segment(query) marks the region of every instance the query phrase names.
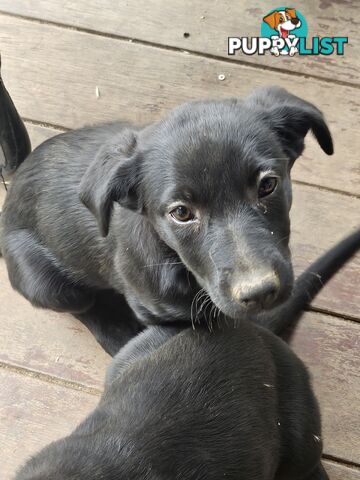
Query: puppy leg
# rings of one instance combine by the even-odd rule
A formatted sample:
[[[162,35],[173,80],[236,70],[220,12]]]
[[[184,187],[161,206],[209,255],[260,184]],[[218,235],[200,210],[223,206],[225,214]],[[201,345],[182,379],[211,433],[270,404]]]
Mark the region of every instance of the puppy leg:
[[[113,292],[96,292],[76,283],[46,247],[40,244],[31,232],[26,230],[19,230],[4,237],[4,254],[11,284],[17,290],[35,306],[73,314],[86,325],[106,351],[112,356],[116,354],[123,345],[141,330],[139,323],[125,301],[124,297]]]
[[[92,307],[85,312],[75,315],[91,332],[106,352],[113,356],[130,340],[140,332],[142,328],[123,296],[113,291],[96,292],[95,301]]]
[[[31,231],[24,229],[18,229],[2,237],[2,250],[7,266],[9,278],[13,288],[17,290],[35,306],[63,312],[79,312],[89,309],[93,302],[93,296],[90,290],[74,281],[70,273],[66,271],[48,249],[39,242]]]

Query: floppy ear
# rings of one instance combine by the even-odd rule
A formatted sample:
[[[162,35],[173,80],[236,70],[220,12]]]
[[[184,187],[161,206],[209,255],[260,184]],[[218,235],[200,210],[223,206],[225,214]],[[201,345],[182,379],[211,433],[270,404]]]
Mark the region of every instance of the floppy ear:
[[[289,14],[291,18],[296,18],[296,10],[291,8],[287,8],[286,7],[285,12]]]
[[[311,130],[323,151],[329,155],[333,155],[333,144],[331,134],[322,114],[314,105],[299,98],[289,93],[284,89],[277,87],[268,87],[254,92],[245,102],[259,110],[261,118],[267,122],[270,127],[276,134],[280,141],[284,151],[289,156],[291,166],[304,150],[304,139],[309,130]]]
[[[277,13],[276,11],[269,14],[263,18],[263,21],[269,25],[274,30],[277,23],[277,19],[278,11]]]
[[[114,201],[125,207],[134,210],[141,211],[141,203],[139,191],[139,165],[140,161],[135,151],[136,149],[137,140],[135,132],[128,130],[122,132],[109,144],[104,145],[99,151],[94,160],[90,165],[85,174],[80,184],[80,198],[83,203],[94,215],[98,223],[101,235],[105,237],[108,233],[110,220]]]

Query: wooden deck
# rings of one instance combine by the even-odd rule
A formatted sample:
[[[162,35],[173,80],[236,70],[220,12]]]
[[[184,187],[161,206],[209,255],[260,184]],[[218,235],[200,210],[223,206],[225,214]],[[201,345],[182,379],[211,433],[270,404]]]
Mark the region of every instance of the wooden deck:
[[[28,127],[34,146],[65,129],[80,127],[85,124],[121,119],[143,123],[161,118],[169,109],[189,99],[243,96],[259,85],[278,84],[315,103],[324,111],[334,136],[336,154],[326,158],[312,138],[307,138],[307,150],[294,169],[294,204],[292,212],[292,248],[296,271],[300,272],[314,259],[359,224],[360,146],[359,78],[360,70],[360,3],[356,1],[315,0],[301,3],[301,11],[308,21],[311,36],[349,35],[350,42],[343,57],[301,57],[276,59],[268,56],[226,57],[227,36],[258,35],[262,16],[277,5],[267,1],[246,1],[136,0],[71,0],[0,0],[0,44],[5,82]],[[70,316],[36,309],[12,290],[8,282],[4,261],[0,259],[0,480],[10,480],[18,466],[45,444],[70,432],[97,403],[109,358],[83,326]],[[360,259],[359,255],[347,265],[323,291],[301,322],[292,343],[297,352],[310,368],[322,411],[325,445],[325,460],[331,480],[360,480]],[[1,203],[5,193],[0,185]],[[219,81],[219,74],[225,75],[225,80]]]

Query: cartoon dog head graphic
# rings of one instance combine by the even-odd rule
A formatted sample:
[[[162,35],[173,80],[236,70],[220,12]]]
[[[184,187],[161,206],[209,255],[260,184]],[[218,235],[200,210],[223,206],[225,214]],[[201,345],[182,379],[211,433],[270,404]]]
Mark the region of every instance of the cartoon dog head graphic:
[[[267,23],[271,28],[277,31],[279,37],[283,38],[287,38],[290,32],[295,29],[300,27],[301,23],[300,19],[296,16],[296,10],[291,8],[285,8],[285,10],[275,11],[269,14],[263,18],[263,21]]]

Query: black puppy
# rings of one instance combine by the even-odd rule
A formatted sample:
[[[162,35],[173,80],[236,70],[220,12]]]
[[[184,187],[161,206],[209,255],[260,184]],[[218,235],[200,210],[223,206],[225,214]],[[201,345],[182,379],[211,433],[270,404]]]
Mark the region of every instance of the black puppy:
[[[139,329],[138,325],[190,320],[212,310],[212,317],[221,313],[234,318],[275,306],[286,299],[291,292],[293,277],[288,245],[291,198],[290,170],[295,160],[303,152],[305,135],[311,129],[325,153],[333,154],[332,138],[321,113],[317,108],[279,88],[274,87],[257,91],[245,100],[206,101],[189,103],[174,110],[165,120],[139,130],[123,123],[85,129],[57,136],[38,147],[20,167],[15,177],[4,208],[2,247],[12,285],[36,306],[77,313],[107,350],[113,354]],[[126,308],[126,301],[135,314],[121,315],[113,308],[112,317],[103,313],[99,304],[111,303],[109,296]]]
[[[105,392],[96,410],[68,437],[50,445],[29,461],[17,476],[17,480],[158,480],[162,479],[201,480],[227,478],[237,480],[324,480],[328,478],[320,462],[322,448],[319,413],[306,370],[302,363],[284,342],[268,331],[245,320],[239,320],[234,330],[229,324],[214,335],[201,328],[195,332],[187,329],[179,333],[175,327],[150,327],[127,344],[117,355],[108,371]],[[360,247],[360,231],[357,231],[317,261],[297,280],[292,297],[283,305],[268,320],[280,333],[290,322],[289,317],[298,317],[304,306],[351,254]]]
[[[218,480],[223,478],[237,480],[324,480],[328,478],[320,462],[322,448],[319,412],[305,367],[285,343],[270,332],[247,321],[239,321],[236,329],[227,327],[213,335],[205,329],[194,331],[187,329],[166,341],[174,332],[172,327],[159,326],[151,327],[134,339],[115,357],[104,394],[96,410],[69,436],[48,446],[26,464],[17,476],[16,480],[181,480]]]

